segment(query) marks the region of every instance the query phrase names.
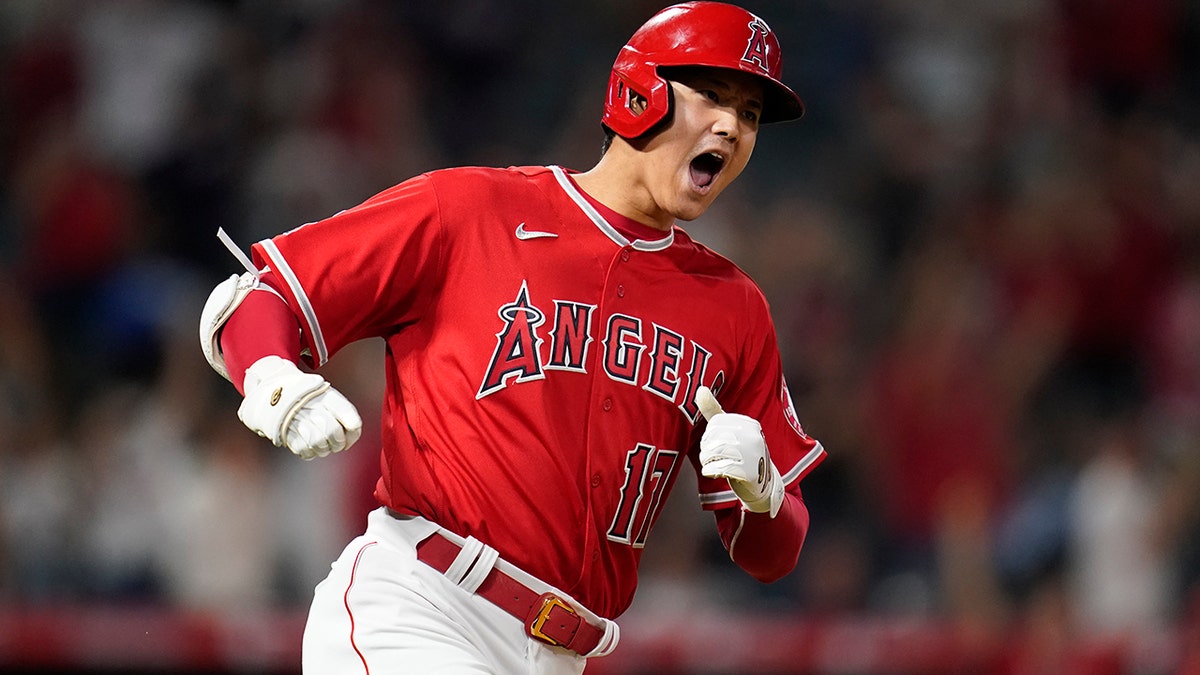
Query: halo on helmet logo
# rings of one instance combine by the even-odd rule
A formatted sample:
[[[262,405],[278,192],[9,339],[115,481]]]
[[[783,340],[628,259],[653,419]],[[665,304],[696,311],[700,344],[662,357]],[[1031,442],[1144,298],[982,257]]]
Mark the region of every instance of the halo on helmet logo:
[[[750,33],[746,49],[741,59],[743,63],[752,66],[765,73],[770,72],[767,60],[767,52],[768,48],[767,39],[770,28],[759,18],[755,16],[748,26]]]

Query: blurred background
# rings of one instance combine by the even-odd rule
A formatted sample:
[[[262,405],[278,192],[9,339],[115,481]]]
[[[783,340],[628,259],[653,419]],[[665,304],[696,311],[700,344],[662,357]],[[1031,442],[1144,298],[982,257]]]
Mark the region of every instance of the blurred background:
[[[647,546],[642,584],[616,654],[593,662],[588,673],[1200,673],[1200,5],[1186,0],[747,0],[775,29],[785,50],[784,78],[809,105],[801,123],[764,127],[748,171],[689,231],[750,271],[772,301],[791,389],[805,429],[824,443],[830,456],[803,484],[813,525],[797,571],[773,585],[759,585],[728,561],[685,478]],[[298,672],[298,643],[311,590],[373,505],[382,345],[362,342],[336,355],[326,374],[363,412],[368,434],[351,452],[306,464],[248,432],[236,418],[237,393],[204,363],[195,335],[200,308],[213,285],[241,268],[214,236],[223,226],[242,246],[345,208],[420,171],[454,165],[558,164],[586,170],[599,158],[602,95],[616,50],[663,1],[418,0],[5,0],[0,8],[0,672]]]

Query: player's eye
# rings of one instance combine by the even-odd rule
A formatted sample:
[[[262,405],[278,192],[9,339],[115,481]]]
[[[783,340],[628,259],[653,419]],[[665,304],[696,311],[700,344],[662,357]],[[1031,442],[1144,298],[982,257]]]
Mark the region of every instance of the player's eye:
[[[720,96],[715,91],[711,90],[701,90],[700,93],[711,101],[720,103]]]
[[[742,110],[742,117],[748,121],[753,123],[757,123],[760,116],[757,110],[750,109]]]

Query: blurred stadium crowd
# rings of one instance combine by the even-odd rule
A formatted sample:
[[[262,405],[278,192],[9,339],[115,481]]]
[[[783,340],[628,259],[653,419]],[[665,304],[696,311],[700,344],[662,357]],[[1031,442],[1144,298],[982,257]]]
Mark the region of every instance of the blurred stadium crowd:
[[[798,571],[774,585],[758,586],[728,562],[684,480],[647,548],[643,589],[631,614],[753,608],[812,616],[924,616],[954,623],[982,643],[1005,641],[1031,653],[1081,637],[1126,644],[1166,632],[1200,643],[1200,6],[1186,0],[752,0],[744,4],[770,21],[785,47],[785,77],[810,109],[800,124],[764,128],[747,173],[690,231],[749,270],[772,303],[800,419],[831,455],[803,484],[813,526]],[[305,606],[312,587],[372,506],[381,345],[363,343],[334,357],[328,376],[363,411],[368,433],[350,453],[306,464],[247,432],[236,417],[237,392],[208,369],[195,338],[199,310],[211,286],[240,268],[214,236],[221,225],[242,245],[333,213],[420,171],[458,164],[558,164],[585,170],[599,157],[601,100],[615,50],[663,2],[527,0],[296,0],[7,0],[0,10],[0,606],[149,603],[180,607]],[[1197,655],[1166,649],[1149,660],[1165,668]]]

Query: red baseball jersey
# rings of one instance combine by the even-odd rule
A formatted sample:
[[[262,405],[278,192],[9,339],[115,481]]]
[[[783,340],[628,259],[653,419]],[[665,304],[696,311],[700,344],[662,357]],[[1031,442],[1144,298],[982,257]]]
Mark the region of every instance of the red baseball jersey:
[[[459,168],[426,173],[385,191],[361,205],[253,245],[255,263],[269,266],[302,325],[306,349],[316,367],[353,340],[381,336],[386,342],[386,379],[379,501],[398,512],[422,515],[461,535],[475,537],[497,549],[504,558],[563,590],[602,616],[618,617],[632,602],[641,550],[673,484],[687,462],[696,472],[702,419],[693,399],[698,385],[710,385],[726,410],[758,418],[783,480],[791,486],[824,458],[822,446],[803,432],[788,394],[767,302],[758,287],[736,266],[675,228],[655,240],[629,240],[603,218],[560,167],[521,167],[505,169]],[[700,501],[707,510],[739,506],[727,481],[699,477]]]

